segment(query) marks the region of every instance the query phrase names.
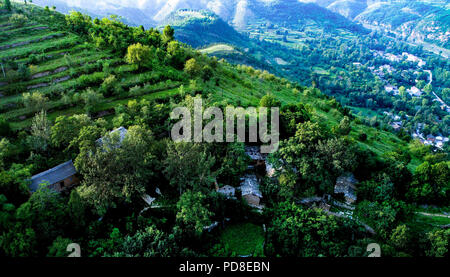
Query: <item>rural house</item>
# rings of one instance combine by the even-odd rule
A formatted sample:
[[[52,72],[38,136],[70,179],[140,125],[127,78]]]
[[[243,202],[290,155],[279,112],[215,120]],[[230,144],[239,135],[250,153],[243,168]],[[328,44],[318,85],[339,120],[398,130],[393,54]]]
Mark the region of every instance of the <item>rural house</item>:
[[[105,143],[111,144],[110,143],[111,137],[117,135],[119,136],[118,141],[118,145],[110,145],[115,148],[122,146],[121,145],[121,144],[125,138],[125,137],[127,133],[128,132],[126,128],[122,127],[120,127],[110,132],[109,135],[101,138],[96,141],[97,146],[101,146]]]
[[[338,177],[336,183],[334,190],[335,195],[336,194],[342,194],[344,197],[347,203],[350,204],[354,203],[357,199],[356,192],[356,185],[358,182],[353,175],[354,174],[350,174],[350,175]]]
[[[226,196],[228,198],[234,198],[235,196],[235,188],[229,185],[227,185],[218,189],[217,192],[221,194]]]
[[[31,182],[29,187],[31,192],[34,192],[38,190],[40,184],[49,183],[51,188],[59,192],[61,192],[71,188],[79,183],[79,180],[76,176],[76,170],[73,164],[72,160],[69,161],[46,171],[33,176],[32,175]]]
[[[259,184],[257,178],[257,176],[253,174],[247,174],[249,175],[245,175],[242,179],[243,183],[240,188],[242,197],[246,200],[249,205],[252,206],[259,207],[262,196],[262,194],[259,189]]]

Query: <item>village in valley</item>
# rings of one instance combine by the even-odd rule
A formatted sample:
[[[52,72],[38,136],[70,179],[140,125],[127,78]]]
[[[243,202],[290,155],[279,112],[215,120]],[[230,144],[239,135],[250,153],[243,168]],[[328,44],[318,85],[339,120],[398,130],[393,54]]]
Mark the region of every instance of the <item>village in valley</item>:
[[[439,102],[441,109],[450,114],[450,106],[445,103],[432,89],[433,77],[431,70],[426,70],[425,67],[427,63],[421,58],[409,53],[405,52],[400,55],[372,50],[373,57],[383,59],[386,63],[378,67],[372,66],[367,68],[384,83],[384,88],[385,92],[396,97],[406,97],[406,94],[413,98],[421,98],[425,94],[430,94],[434,101]],[[448,134],[432,134],[424,135],[422,131],[424,123],[417,123],[417,127],[411,135],[414,139],[420,140],[423,144],[433,146],[439,149],[443,149],[445,143],[449,142]],[[414,114],[409,114],[405,113],[401,116],[384,110],[383,114],[391,118],[390,126],[396,131],[401,131],[407,119],[414,118]],[[391,83],[393,74],[398,74],[405,77],[404,85],[400,86]],[[416,65],[414,68],[406,69],[399,69],[399,65],[404,62]],[[419,80],[419,76],[427,74],[427,83],[423,80]],[[415,77],[414,84],[407,80],[408,75]],[[416,110],[420,111],[421,107],[417,105]],[[360,63],[354,63],[355,66],[360,66]]]

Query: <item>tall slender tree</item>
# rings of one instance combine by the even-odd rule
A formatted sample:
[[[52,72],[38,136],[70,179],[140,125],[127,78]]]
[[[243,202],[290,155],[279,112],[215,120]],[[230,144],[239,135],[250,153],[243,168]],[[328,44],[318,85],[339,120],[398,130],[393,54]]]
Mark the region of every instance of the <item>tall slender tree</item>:
[[[6,9],[6,10],[11,11],[12,9],[10,0],[4,0],[4,5]]]

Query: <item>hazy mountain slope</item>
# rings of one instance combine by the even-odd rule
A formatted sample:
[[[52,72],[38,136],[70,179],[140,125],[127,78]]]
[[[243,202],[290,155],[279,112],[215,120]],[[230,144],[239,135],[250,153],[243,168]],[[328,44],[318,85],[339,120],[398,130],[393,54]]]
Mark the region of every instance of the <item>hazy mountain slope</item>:
[[[160,28],[165,25],[171,25],[175,30],[175,35],[176,39],[195,48],[203,48],[206,53],[222,58],[226,59],[230,62],[251,65],[257,68],[269,70],[274,73],[278,71],[269,64],[275,61],[276,57],[272,56],[269,51],[260,46],[257,41],[251,39],[247,36],[240,33],[212,12],[204,10],[197,11],[184,9],[170,14],[162,23]],[[260,59],[254,58],[256,56],[262,57]]]
[[[245,19],[247,20],[246,24],[248,25],[252,24],[255,19],[264,20],[287,27],[295,25],[304,24],[308,22],[312,22],[320,27],[326,27],[341,28],[351,30],[357,30],[358,26],[342,16],[315,4],[309,3],[303,3],[296,0],[283,0],[259,1],[253,0],[255,1],[247,1],[246,11],[245,12],[250,15]]]
[[[367,27],[380,30],[394,34],[399,38],[419,43],[423,42],[430,43],[449,49],[450,31],[450,11],[449,6],[442,3],[429,3],[418,1],[404,1],[406,2],[383,3],[376,4],[371,6],[365,11],[356,17],[355,20],[362,23]]]
[[[208,45],[212,43],[227,43],[241,46],[248,44],[248,39],[240,34],[215,14],[211,12],[203,10],[199,11],[183,9],[185,10],[180,10],[169,15],[161,24],[162,26],[166,25],[170,25],[175,28],[177,39],[194,47],[194,48]]]
[[[366,10],[367,6],[367,1],[365,0],[340,0],[334,2],[327,7],[330,10],[340,14],[348,18],[352,19],[356,17],[358,15]]]
[[[47,6],[55,6],[57,11],[67,14],[72,10],[74,10],[89,14],[93,18],[97,17],[100,18],[111,15],[117,15],[122,17],[122,21],[128,24],[136,26],[142,25],[146,27],[154,26],[157,23],[149,17],[146,12],[142,10],[137,6],[131,6],[122,5],[121,2],[114,3],[114,1],[100,2],[84,0],[71,1],[67,0],[34,0],[33,3],[42,7]]]

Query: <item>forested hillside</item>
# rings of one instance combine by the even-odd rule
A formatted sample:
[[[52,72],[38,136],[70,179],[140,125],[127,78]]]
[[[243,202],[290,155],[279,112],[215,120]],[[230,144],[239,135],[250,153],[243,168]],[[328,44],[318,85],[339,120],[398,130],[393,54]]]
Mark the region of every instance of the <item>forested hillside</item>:
[[[367,244],[375,242],[381,244],[383,256],[448,256],[449,224],[450,163],[448,153],[363,121],[332,97],[321,92],[317,83],[310,87],[246,65],[236,65],[207,55],[175,40],[176,34],[171,26],[158,29],[128,26],[115,17],[95,19],[76,11],[64,16],[53,9],[4,1],[0,13],[0,196],[0,257],[67,257],[67,245],[78,242],[85,257],[197,257],[208,256],[231,257],[241,256],[290,257],[350,257],[367,256]],[[263,158],[258,149],[261,143],[174,143],[169,132],[176,121],[170,119],[171,110],[180,106],[193,107],[194,99],[203,99],[204,107],[280,107],[281,141],[277,152]],[[39,175],[62,165],[72,165],[75,171],[71,186],[46,182],[38,183],[35,191],[30,188]],[[243,195],[241,178],[257,187],[258,203]],[[342,185],[352,190],[344,193],[338,191]],[[237,191],[232,198],[224,191]]]

